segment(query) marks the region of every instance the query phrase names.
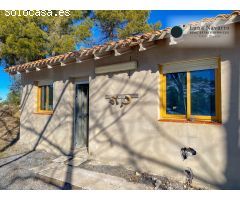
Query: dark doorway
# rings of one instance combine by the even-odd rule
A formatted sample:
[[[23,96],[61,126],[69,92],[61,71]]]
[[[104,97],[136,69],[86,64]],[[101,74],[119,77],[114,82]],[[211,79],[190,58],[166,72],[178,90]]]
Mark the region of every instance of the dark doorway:
[[[76,88],[75,105],[75,147],[77,148],[81,148],[88,147],[88,134],[89,114],[89,85],[87,84],[76,84]]]

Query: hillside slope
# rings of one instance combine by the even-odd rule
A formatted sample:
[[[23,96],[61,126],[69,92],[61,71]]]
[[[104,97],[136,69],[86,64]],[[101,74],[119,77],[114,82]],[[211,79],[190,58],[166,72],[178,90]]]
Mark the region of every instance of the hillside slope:
[[[17,146],[15,145],[19,138],[19,112],[17,108],[13,106],[4,105],[0,105],[0,157],[4,157],[9,155],[10,154],[17,153],[18,149],[14,146]]]

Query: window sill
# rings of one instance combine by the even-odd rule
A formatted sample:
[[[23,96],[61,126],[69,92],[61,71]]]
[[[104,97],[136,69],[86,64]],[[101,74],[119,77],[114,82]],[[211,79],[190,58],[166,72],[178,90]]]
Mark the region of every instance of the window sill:
[[[191,121],[187,120],[183,119],[185,120],[177,119],[161,119],[157,121],[164,122],[170,122],[183,123],[198,124],[203,124],[216,125],[221,126],[222,124],[223,123],[211,121],[198,121],[200,120],[196,121]]]
[[[53,111],[36,111],[38,112],[34,112],[34,114],[45,115],[52,115],[53,113]]]

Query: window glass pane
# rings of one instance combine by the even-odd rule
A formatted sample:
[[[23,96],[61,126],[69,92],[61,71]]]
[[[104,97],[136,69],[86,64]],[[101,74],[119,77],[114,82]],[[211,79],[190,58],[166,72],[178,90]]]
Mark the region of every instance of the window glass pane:
[[[215,116],[215,70],[213,69],[208,69],[210,70],[205,70],[189,72],[191,73],[191,114],[193,115],[214,116]]]
[[[49,104],[48,108],[49,110],[53,110],[53,85],[49,85]]]
[[[178,114],[185,115],[186,113],[187,106],[186,97],[186,73],[170,73],[166,75],[166,100],[167,108],[166,113],[169,114]]]
[[[46,86],[41,86],[40,88],[41,92],[41,96],[40,109],[42,110],[46,110]]]

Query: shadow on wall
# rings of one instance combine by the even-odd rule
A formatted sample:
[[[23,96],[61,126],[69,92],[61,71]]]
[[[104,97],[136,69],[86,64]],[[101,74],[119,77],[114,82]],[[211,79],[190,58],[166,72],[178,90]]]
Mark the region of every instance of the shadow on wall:
[[[156,81],[154,80],[151,82],[147,81],[147,72],[140,82],[136,82],[132,79],[130,83],[122,84],[122,79],[115,78],[114,80],[123,86],[118,90],[120,94],[122,90],[123,91],[127,91],[127,87],[129,87],[129,84],[135,88],[134,92],[138,93],[139,89],[145,91],[141,95],[138,100],[134,102],[123,110],[119,115],[114,112],[111,108],[104,108],[100,116],[92,114],[92,118],[94,123],[90,128],[90,132],[95,129],[100,130],[91,138],[90,142],[94,141],[103,145],[109,143],[111,147],[115,146],[119,148],[125,152],[128,156],[128,163],[131,163],[135,170],[142,171],[140,166],[138,166],[139,161],[146,161],[159,166],[160,167],[164,167],[180,173],[183,172],[182,168],[173,165],[165,160],[157,159],[153,157],[144,155],[144,153],[147,147],[144,145],[143,146],[141,151],[136,151],[135,147],[141,143],[144,144],[144,143],[146,138],[149,142],[151,140],[155,141],[156,137],[149,137],[145,138],[141,141],[137,140],[139,141],[134,146],[130,144],[129,138],[127,137],[128,131],[125,125],[126,121],[122,120],[129,112],[133,111],[134,107],[141,103],[143,106],[149,104],[154,104],[155,106],[155,101],[149,101],[145,102],[144,99],[149,93],[156,94],[156,98],[158,98],[157,91],[154,89],[156,85]],[[151,125],[152,129],[171,143],[178,147],[179,151],[184,144],[181,139],[177,139],[166,133],[163,129],[158,126],[155,116],[151,116],[151,113],[147,112],[143,109],[139,111],[141,116],[144,116],[144,120],[148,122]],[[103,88],[109,83],[106,80],[102,85],[95,89],[96,93],[91,93],[90,100],[97,93],[101,93],[101,90],[105,90],[107,88]],[[105,120],[109,115],[109,111],[111,115],[116,116],[110,123],[106,124],[102,121]],[[113,136],[110,130],[109,130],[113,125],[116,131]],[[105,139],[104,141],[97,138],[100,134],[104,135]],[[195,177],[206,183],[210,183],[201,177]],[[158,146],[155,146],[155,151],[158,151]],[[99,156],[101,153],[97,149]],[[101,99],[95,99],[95,102],[99,100]],[[209,169],[209,167],[205,167],[205,169]],[[133,127],[135,124],[131,124]],[[105,149],[101,150],[105,152]],[[138,119],[135,120],[137,123]],[[148,84],[146,85],[146,81]]]
[[[130,130],[126,128],[126,122],[125,118],[129,112],[135,112],[133,108],[140,104],[145,107],[150,104],[154,104],[157,102],[145,101],[144,98],[149,94],[156,94],[156,98],[158,98],[158,92],[154,89],[156,82],[155,80],[146,84],[147,76],[147,72],[145,76],[141,81],[137,82],[133,80],[127,81],[124,85],[122,79],[115,77],[114,81],[122,86],[118,90],[119,94],[123,93],[128,90],[128,87],[134,86],[136,94],[140,90],[144,90],[139,99],[133,102],[120,112],[121,114],[116,113],[111,107],[112,106],[101,108],[101,115],[99,115],[96,109],[91,115],[91,119],[95,122],[90,127],[90,131],[98,130],[90,140],[90,149],[91,147],[91,140],[104,146],[105,144],[108,148],[115,147],[122,150],[127,156],[128,161],[137,170],[141,171],[141,167],[138,165],[139,161],[146,161],[160,167],[158,168],[164,167],[176,172],[183,173],[183,169],[179,166],[175,166],[165,159],[163,160],[152,157],[145,154],[146,148],[153,148],[145,145],[142,146],[142,151],[136,150],[136,146],[140,143],[144,143],[146,141],[139,141],[133,145],[127,136]],[[209,184],[221,189],[240,189],[240,158],[239,135],[239,90],[235,87],[239,88],[239,66],[234,65],[238,60],[237,56],[233,62],[230,81],[231,81],[229,90],[230,92],[230,104],[229,117],[222,126],[225,131],[226,139],[226,161],[225,170],[222,175],[224,176],[226,181],[223,183],[218,183],[221,177],[217,177],[215,167],[211,161],[206,161],[203,156],[199,155],[198,158],[198,164],[212,180],[217,180],[215,181],[210,181],[203,177],[199,176],[193,177],[207,184]],[[173,137],[157,124],[157,119],[148,112],[143,109],[139,110],[141,116],[144,116],[144,120],[149,124],[151,124],[152,130],[165,138],[167,141],[180,149],[184,146],[183,138],[179,138]],[[91,94],[90,99],[95,97],[99,93],[106,90],[111,84],[108,79],[102,80],[101,84],[95,84],[99,86]],[[115,116],[107,124],[105,121],[110,115]],[[156,137],[151,138],[151,136],[142,140],[152,140],[153,145]],[[108,149],[101,149],[97,150],[99,155]],[[94,102],[101,101],[102,96],[94,99]],[[133,130],[136,124],[138,125],[142,123],[131,124]],[[101,139],[97,139],[100,134],[102,135]],[[155,150],[157,151],[159,147],[155,146]],[[116,130],[113,135],[112,130]],[[141,130],[145,130],[143,126]],[[146,129],[145,133],[149,133]],[[212,149],[208,149],[207,153]],[[105,139],[102,139],[104,134]],[[138,119],[135,120],[137,123]],[[168,157],[167,153],[165,156]]]
[[[239,56],[238,58],[236,54],[234,62],[238,64],[232,66],[231,69],[229,95],[229,113],[227,121],[223,125],[225,129],[226,134],[226,165],[224,173],[226,180],[225,184],[217,185],[219,188],[226,189],[240,189],[240,148],[239,127],[240,129],[239,122],[240,124],[239,118],[240,114],[239,111],[239,104],[240,100],[239,97],[240,79],[239,74],[240,76],[240,70]]]
[[[91,140],[95,140],[95,142],[102,143],[106,141],[98,141],[97,136],[100,134],[104,135],[107,142],[114,146],[120,148],[128,155],[129,163],[135,166],[136,171],[141,169],[138,165],[138,161],[141,160],[152,163],[160,167],[158,168],[165,167],[175,172],[183,173],[183,169],[178,166],[175,166],[165,160],[157,159],[150,156],[146,156],[144,153],[146,147],[142,147],[142,154],[133,147],[127,136],[128,133],[122,119],[140,103],[144,106],[157,103],[154,101],[149,100],[145,103],[145,98],[149,94],[154,94],[158,99],[158,94],[155,89],[156,79],[146,85],[148,73],[146,73],[142,79],[137,81],[132,80],[123,84],[122,80],[115,78],[115,81],[119,81],[121,84],[121,88],[119,88],[117,92],[126,91],[130,85],[134,87],[137,94],[139,90],[143,91],[139,99],[123,109],[119,115],[110,109],[101,109],[100,115],[96,114],[91,116],[94,121],[93,125],[89,128],[100,130]],[[218,184],[215,182],[211,182],[200,176],[194,177],[205,183],[213,185],[222,189],[240,189],[240,159],[239,136],[239,91],[234,88],[239,87],[239,66],[236,66],[231,73],[231,82],[229,90],[230,92],[230,114],[228,120],[223,124],[226,134],[226,157],[227,161],[224,173],[226,180],[225,184]],[[71,101],[66,100],[70,98],[62,98],[66,94],[66,90],[69,84],[67,80],[55,105],[53,115],[49,116],[48,120],[43,126],[41,131],[36,130],[34,125],[36,122],[32,121],[27,125],[22,124],[21,126],[25,129],[35,134],[38,138],[31,151],[18,158],[19,159],[27,155],[36,149],[42,140],[55,149],[61,154],[68,155],[69,153],[63,149],[60,145],[50,140],[45,134],[48,127],[51,123],[53,119],[60,122],[56,127],[62,126],[61,122],[68,117],[67,111],[65,116],[61,115],[58,116],[55,111],[59,108],[59,104],[64,105],[66,109],[72,109]],[[178,147],[179,151],[184,144],[181,138],[173,137],[160,127],[156,119],[143,109],[139,111],[140,113],[155,131],[167,140],[171,144]],[[91,93],[90,98],[95,98],[98,94],[110,86],[108,80],[105,80]],[[198,162],[210,177],[215,170],[205,161],[200,156]],[[72,172],[73,168],[69,166],[67,171],[64,186],[60,189],[73,189],[68,183],[72,178]],[[111,132],[109,131],[112,126],[114,126],[117,133],[120,133],[117,140],[113,137]],[[112,115],[116,116],[114,120],[108,123],[102,121],[109,115],[109,111]],[[24,93],[27,95],[23,97],[22,110],[24,110],[27,101],[28,103],[29,93]],[[74,139],[72,133],[70,152],[73,153],[74,145]],[[1,168],[9,164],[10,162],[0,166]],[[236,57],[233,63],[237,63],[238,58]],[[150,148],[159,148],[156,146],[151,146]],[[138,124],[132,124],[132,126],[140,125]],[[155,139],[150,137],[148,140]],[[140,143],[145,141],[137,141]]]

